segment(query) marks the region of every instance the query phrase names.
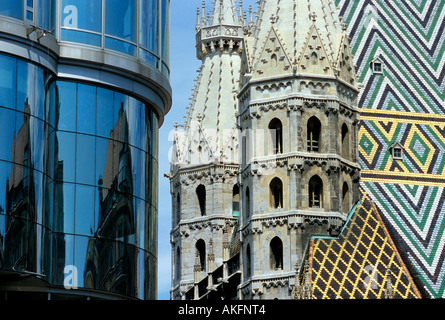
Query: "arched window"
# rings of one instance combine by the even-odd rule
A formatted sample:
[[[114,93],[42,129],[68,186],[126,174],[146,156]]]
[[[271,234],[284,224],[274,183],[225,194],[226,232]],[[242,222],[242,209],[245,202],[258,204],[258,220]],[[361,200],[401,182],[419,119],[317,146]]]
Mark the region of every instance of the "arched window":
[[[309,207],[316,208],[322,208],[323,206],[323,184],[321,178],[316,175],[310,179],[309,184]]]
[[[282,132],[282,124],[280,120],[276,118],[274,118],[269,124],[268,128],[269,128],[270,135],[272,143],[272,150],[273,154],[278,154],[282,153],[283,149]]]
[[[272,67],[276,67],[278,63],[278,60],[276,54],[273,54],[271,57],[271,65]]]
[[[311,63],[312,65],[316,65],[318,62],[318,57],[316,53],[317,52],[312,52],[311,57]]]
[[[350,140],[349,135],[350,137],[348,126],[345,124],[343,124],[342,127],[342,156],[345,158],[349,158],[350,142]]]
[[[348,182],[344,182],[342,188],[342,211],[346,213],[350,210],[350,196],[349,187],[347,183]]]
[[[249,187],[246,187],[245,196],[245,216],[246,218],[250,216],[250,192]]]
[[[199,204],[200,212],[202,216],[206,215],[206,190],[204,185],[199,185],[196,190],[196,192]]]
[[[271,182],[269,186],[270,186],[270,206],[273,208],[283,208],[283,186],[282,182],[279,178],[275,177]]]
[[[308,120],[307,127],[307,151],[312,152],[319,152],[320,148],[321,123],[317,117],[313,116]]]
[[[246,253],[246,275],[249,276],[251,275],[251,251],[249,243],[247,246]]]
[[[235,184],[234,188],[233,186],[232,204],[232,216],[235,217],[239,217],[239,210],[240,212],[239,203],[239,188],[238,184]]]
[[[271,269],[274,270],[282,270],[283,268],[283,245],[281,240],[279,237],[275,237],[271,240],[270,245],[270,261]]]
[[[199,261],[199,264],[201,271],[205,271],[206,265],[206,246],[204,240],[201,239],[197,241],[196,245],[197,257]]]

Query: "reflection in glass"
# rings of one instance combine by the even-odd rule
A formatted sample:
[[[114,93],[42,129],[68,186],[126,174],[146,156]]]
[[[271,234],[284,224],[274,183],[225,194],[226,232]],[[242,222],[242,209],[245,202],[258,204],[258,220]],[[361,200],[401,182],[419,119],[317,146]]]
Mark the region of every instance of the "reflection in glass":
[[[148,49],[154,53],[158,54],[158,43],[159,39],[158,22],[159,13],[158,4],[158,0],[148,0],[146,1],[141,1],[140,18],[140,26],[139,30],[140,34],[140,43],[144,48]]]
[[[18,60],[17,65],[17,110],[29,113],[31,112],[31,106],[34,106],[35,102],[35,92],[36,70],[36,66],[33,65],[20,60]]]
[[[96,181],[94,176],[95,170],[95,160],[94,158],[95,154],[94,150],[95,146],[95,137],[89,135],[77,134],[76,149],[76,183],[80,183],[85,184],[94,185]]]
[[[168,66],[170,62],[170,46],[169,48],[170,42],[170,0],[162,0],[162,18],[161,16],[162,22],[162,54],[161,56],[164,63]]]
[[[15,59],[2,55],[0,55],[0,106],[8,107],[14,109],[16,105],[16,90],[17,92],[16,83],[17,82],[16,75],[16,68],[17,63]]]
[[[104,137],[110,137],[110,133],[113,129],[114,124],[113,119],[113,91],[106,89],[101,88],[97,87],[97,108],[96,135]]]
[[[22,20],[23,18],[23,1],[19,1],[15,0],[17,1],[1,1],[0,4],[0,15],[5,15],[14,18]]]
[[[76,135],[72,133],[59,131],[57,134],[57,142],[55,160],[56,169],[55,170],[55,177],[56,181],[75,182],[75,157]]]
[[[77,101],[77,132],[95,134],[96,110],[96,87],[88,85],[78,84]]]
[[[157,188],[157,118],[148,106],[134,98],[111,90],[88,85],[62,81],[56,82],[51,80],[50,74],[34,65],[0,56],[0,84],[0,92],[9,95],[0,99],[7,107],[0,106],[0,268],[37,272],[47,275],[45,280],[54,285],[63,286],[65,265],[75,265],[79,274],[79,286],[144,298],[155,298],[156,268],[156,246],[157,192],[152,188]],[[3,73],[9,81],[3,83]],[[16,105],[16,96],[21,103]]]
[[[14,145],[15,133],[15,120],[16,112],[12,110],[3,108],[0,107],[0,160],[12,161],[12,146]],[[0,185],[5,181],[0,180]]]
[[[76,185],[75,216],[75,234],[92,236],[95,232],[94,221],[94,198],[95,188],[93,187],[81,185]]]
[[[77,84],[72,82],[63,82],[61,81],[57,84],[59,96],[58,106],[59,110],[58,114],[58,118],[56,124],[56,129],[61,130],[76,131],[76,121],[73,120],[76,119],[77,88]]]
[[[106,0],[105,17],[105,30],[106,34],[133,42],[137,41],[136,40],[136,14],[137,4],[136,0]]]
[[[56,7],[55,0],[41,0],[37,1],[37,22],[39,26],[46,30],[53,31],[55,28],[55,15]]]
[[[92,31],[99,32],[101,31],[101,0],[63,0],[62,3],[62,19],[61,19],[63,27],[75,28]]]

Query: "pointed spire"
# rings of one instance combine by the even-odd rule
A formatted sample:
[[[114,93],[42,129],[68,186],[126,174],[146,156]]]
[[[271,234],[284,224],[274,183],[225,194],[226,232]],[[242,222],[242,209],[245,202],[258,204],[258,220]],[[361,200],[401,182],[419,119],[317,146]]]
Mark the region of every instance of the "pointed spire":
[[[205,0],[203,0],[202,3],[202,7],[201,22],[201,26],[202,28],[207,26],[206,18],[205,5]]]
[[[215,0],[211,25],[239,25],[238,16],[237,18],[236,8],[234,4],[233,0]]]

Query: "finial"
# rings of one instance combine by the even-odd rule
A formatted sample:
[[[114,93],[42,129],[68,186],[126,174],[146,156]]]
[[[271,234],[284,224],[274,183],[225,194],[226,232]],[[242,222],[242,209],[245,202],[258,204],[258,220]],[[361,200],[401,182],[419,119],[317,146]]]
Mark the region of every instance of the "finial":
[[[203,0],[202,3],[202,8],[201,23],[201,27],[205,27],[207,25],[206,20],[205,4],[205,0]]]
[[[197,8],[197,16],[196,25],[196,29],[197,31],[200,27],[200,10],[198,6]]]

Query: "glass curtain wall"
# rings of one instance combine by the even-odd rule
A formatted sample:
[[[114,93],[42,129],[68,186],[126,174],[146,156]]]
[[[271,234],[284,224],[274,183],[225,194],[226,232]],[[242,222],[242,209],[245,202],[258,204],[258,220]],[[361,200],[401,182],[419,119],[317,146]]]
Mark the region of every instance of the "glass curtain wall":
[[[94,1],[86,0],[61,0],[61,40],[72,42],[108,49],[138,58],[141,62],[146,63],[160,70],[167,78],[169,74],[169,12],[170,0],[98,0]]]
[[[56,8],[56,0],[13,0],[7,1],[0,1],[0,15],[7,16],[19,20],[23,20],[29,24],[35,25],[47,31],[54,32],[55,28]]]
[[[49,72],[34,65],[8,56],[0,55],[0,268],[17,271],[30,271],[45,275],[45,280],[56,286],[64,286],[66,267],[76,268],[76,287],[115,293],[145,299],[156,299],[157,241],[157,144],[158,124],[156,116],[149,106],[130,96],[105,88],[75,82],[57,81]]]

